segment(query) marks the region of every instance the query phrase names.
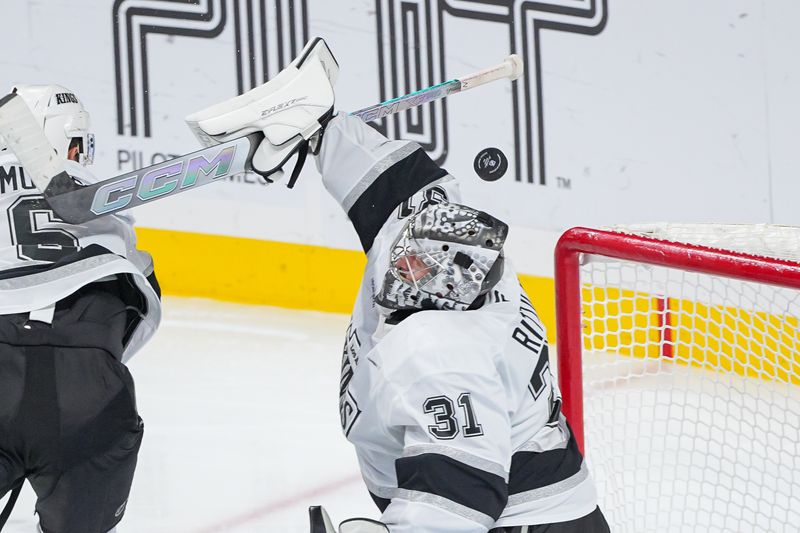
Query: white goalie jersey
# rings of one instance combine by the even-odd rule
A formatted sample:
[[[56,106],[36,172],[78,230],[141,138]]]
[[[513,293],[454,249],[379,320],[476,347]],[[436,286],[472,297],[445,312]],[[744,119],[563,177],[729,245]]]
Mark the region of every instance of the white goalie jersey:
[[[582,518],[597,508],[595,487],[560,408],[560,394],[550,372],[545,330],[507,258],[503,276],[473,311],[428,310],[389,315],[390,324],[375,303],[399,235],[409,217],[438,202],[461,203],[456,180],[433,162],[415,142],[389,140],[356,118],[339,113],[327,127],[317,162],[325,187],[344,209],[358,234],[368,260],[344,345],[340,386],[340,415],[344,434],[355,447],[365,483],[391,533],[481,533],[495,527],[547,524]]]
[[[481,309],[461,312],[419,311],[393,326],[382,322],[371,339],[359,328],[360,316],[355,316],[346,339],[342,365],[340,412],[345,435],[356,447],[364,481],[392,532],[483,532],[494,527],[562,522],[585,516],[597,507],[594,485],[560,408],[560,394],[550,372],[545,330],[509,264],[503,280],[491,291]]]
[[[76,226],[59,220],[12,154],[0,151],[0,213],[7,228],[0,233],[0,314],[24,313],[46,307],[93,282],[115,276],[123,283],[127,304],[138,311],[139,317],[126,340],[123,361],[127,361],[154,333],[160,321],[160,302],[151,255],[136,249],[136,239],[132,218],[125,215],[110,215]],[[96,180],[86,168],[72,161],[65,161],[66,169],[71,176],[83,183],[92,183]]]

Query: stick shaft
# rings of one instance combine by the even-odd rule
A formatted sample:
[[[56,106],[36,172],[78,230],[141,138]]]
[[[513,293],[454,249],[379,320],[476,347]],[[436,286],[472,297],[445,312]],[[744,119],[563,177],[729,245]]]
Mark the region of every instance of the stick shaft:
[[[52,210],[63,220],[73,224],[83,223],[96,218],[125,210],[237,175],[252,172],[251,157],[264,137],[262,133],[257,132],[155,165],[121,175],[86,186],[77,185],[66,172],[54,176],[43,193]]]
[[[371,106],[351,113],[367,122],[380,119],[388,115],[396,113],[461,92],[504,78],[515,79],[521,75],[522,63],[518,56],[513,55],[506,58],[503,62],[467,75]]]
[[[447,82],[424,89],[353,112],[351,114],[360,118],[366,122],[381,119],[388,115],[396,113],[430,102],[443,98],[461,90],[461,82],[457,80],[452,80]]]
[[[263,133],[257,132],[161,163],[85,186],[77,185],[66,172],[54,172],[37,183],[55,214],[68,223],[78,224],[176,194],[239,174],[253,171],[250,159],[263,138]],[[515,79],[520,73],[521,62],[513,55],[501,63],[474,73],[408,94],[352,113],[366,121],[371,121],[500,79]],[[47,152],[40,146],[47,139],[38,127],[37,144],[38,152]],[[0,122],[0,134],[4,133]],[[25,167],[26,161],[19,160]]]

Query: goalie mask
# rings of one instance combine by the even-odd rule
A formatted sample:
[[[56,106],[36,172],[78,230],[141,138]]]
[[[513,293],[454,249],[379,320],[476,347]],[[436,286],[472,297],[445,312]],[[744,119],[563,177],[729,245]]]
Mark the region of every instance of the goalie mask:
[[[443,203],[429,206],[410,218],[405,224],[390,250],[389,267],[374,302],[385,310],[437,309],[466,310],[482,295],[489,291],[502,277],[504,260],[502,249],[508,233],[508,225],[485,213],[460,204]]]
[[[89,132],[90,124],[90,116],[73,92],[59,85],[16,85],[12,91],[20,96],[25,102],[42,128],[48,140],[60,156],[67,159],[71,146],[78,146],[78,162],[83,165],[89,165],[93,162],[95,146],[94,135]]]

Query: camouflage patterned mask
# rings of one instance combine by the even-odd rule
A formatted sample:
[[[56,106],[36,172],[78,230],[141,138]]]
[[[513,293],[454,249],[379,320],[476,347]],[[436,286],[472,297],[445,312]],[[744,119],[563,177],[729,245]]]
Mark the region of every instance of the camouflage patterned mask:
[[[484,294],[501,279],[503,271],[503,246],[508,233],[508,225],[485,213],[460,204],[442,203],[427,208],[409,218],[391,249],[389,268],[375,300],[376,304],[388,310],[419,309],[441,309],[466,310],[480,295]]]

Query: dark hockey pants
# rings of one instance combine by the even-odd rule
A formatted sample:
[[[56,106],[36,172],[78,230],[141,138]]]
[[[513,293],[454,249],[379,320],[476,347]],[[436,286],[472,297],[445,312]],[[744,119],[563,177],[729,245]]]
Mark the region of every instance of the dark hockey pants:
[[[101,289],[104,284],[94,284],[58,303],[52,325],[28,320],[28,314],[0,315],[0,497],[27,478],[37,495],[36,509],[44,533],[105,533],[114,527],[122,517],[130,490],[144,426],[136,411],[134,385],[128,369],[120,361],[127,320],[125,304],[113,292]]]
[[[514,526],[491,529],[489,533],[609,533],[610,529],[602,513],[598,507],[591,513],[578,519],[559,523],[524,526]]]

